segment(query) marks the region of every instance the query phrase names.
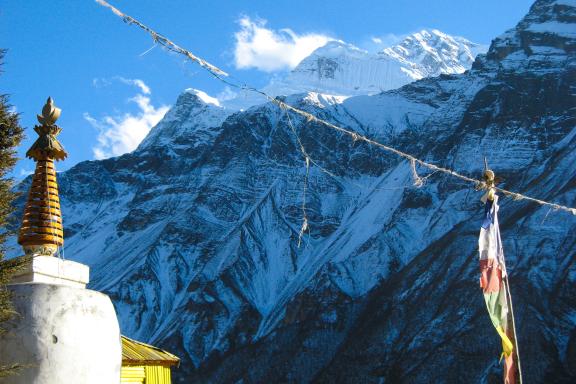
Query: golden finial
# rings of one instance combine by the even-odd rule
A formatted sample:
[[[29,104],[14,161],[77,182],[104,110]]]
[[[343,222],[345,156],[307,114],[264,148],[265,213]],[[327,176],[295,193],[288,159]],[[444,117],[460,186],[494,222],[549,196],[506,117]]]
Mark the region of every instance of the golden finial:
[[[486,157],[484,157],[484,180],[486,187],[488,190],[487,198],[491,201],[494,200],[495,191],[494,186],[495,188],[495,175],[494,171],[490,170],[488,167],[488,165]]]
[[[55,106],[52,98],[50,96],[47,101],[42,110],[42,115],[37,115],[38,122],[43,125],[53,125],[59,117],[61,113],[61,109],[56,107]]]
[[[63,147],[55,137],[61,132],[61,128],[54,124],[61,114],[61,109],[56,107],[52,98],[50,96],[42,109],[42,115],[37,115],[37,118],[41,125],[33,127],[35,131],[40,136],[28,151],[27,150],[26,156],[35,160],[41,160],[50,158],[56,160],[62,160],[66,158],[67,154]]]

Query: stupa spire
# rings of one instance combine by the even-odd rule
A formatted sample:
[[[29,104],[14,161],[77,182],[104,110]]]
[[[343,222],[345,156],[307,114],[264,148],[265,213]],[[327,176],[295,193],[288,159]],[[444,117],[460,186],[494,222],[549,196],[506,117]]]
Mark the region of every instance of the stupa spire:
[[[18,243],[23,247],[25,254],[33,256],[53,256],[57,251],[58,247],[63,245],[63,235],[62,218],[59,201],[58,187],[54,165],[54,160],[63,160],[67,155],[63,147],[55,137],[62,131],[55,123],[62,111],[54,105],[54,100],[50,96],[42,110],[42,115],[36,115],[40,124],[33,127],[39,137],[27,152],[26,156],[36,161],[36,166],[26,205],[18,239]]]

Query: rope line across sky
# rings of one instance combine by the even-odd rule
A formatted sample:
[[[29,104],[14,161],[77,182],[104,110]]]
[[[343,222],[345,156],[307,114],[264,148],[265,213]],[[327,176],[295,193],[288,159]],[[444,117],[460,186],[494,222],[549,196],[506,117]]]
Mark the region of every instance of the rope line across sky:
[[[199,65],[217,79],[225,84],[238,89],[255,92],[263,96],[272,103],[276,104],[280,108],[287,111],[291,111],[306,118],[307,122],[315,122],[350,136],[353,141],[362,141],[380,148],[388,152],[392,153],[409,161],[413,167],[417,164],[434,171],[447,174],[473,184],[480,189],[485,189],[486,185],[484,181],[468,177],[450,169],[442,167],[426,162],[407,153],[386,145],[350,130],[341,127],[319,118],[307,112],[292,106],[264,92],[242,82],[222,70],[174,43],[170,40],[132,17],[125,14],[104,0],[94,0],[99,4],[110,9],[116,15],[122,18],[124,22],[138,26],[150,35],[155,43],[159,43],[171,51],[181,54]],[[576,208],[566,206],[538,199],[494,186],[495,190],[516,200],[527,200],[543,206],[547,206],[556,211],[561,210],[571,213],[576,216]],[[302,147],[301,149],[306,159],[308,170],[310,158]],[[306,215],[303,227],[305,232],[307,225]],[[236,83],[230,80],[238,81]]]

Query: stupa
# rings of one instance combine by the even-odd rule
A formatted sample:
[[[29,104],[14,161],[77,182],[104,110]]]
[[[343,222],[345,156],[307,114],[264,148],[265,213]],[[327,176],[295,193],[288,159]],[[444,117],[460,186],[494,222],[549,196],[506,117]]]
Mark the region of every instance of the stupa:
[[[89,267],[80,263],[63,259],[60,250],[64,243],[64,231],[58,193],[57,175],[54,166],[54,160],[62,160],[68,155],[56,137],[62,130],[55,124],[61,112],[50,97],[38,118],[39,124],[34,129],[39,137],[25,155],[37,162],[25,209],[17,242],[23,247],[25,266],[13,279],[7,288],[11,291],[14,308],[18,315],[3,325],[7,332],[0,336],[0,365],[25,364],[19,375],[2,378],[2,384],[110,384],[119,383],[122,361],[122,346],[118,321],[111,300],[107,295],[86,288],[89,278]]]

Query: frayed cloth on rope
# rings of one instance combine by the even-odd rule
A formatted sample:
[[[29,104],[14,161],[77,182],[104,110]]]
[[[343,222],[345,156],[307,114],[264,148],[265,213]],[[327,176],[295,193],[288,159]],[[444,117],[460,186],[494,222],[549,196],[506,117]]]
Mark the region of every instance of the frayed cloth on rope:
[[[120,17],[128,24],[134,24],[150,34],[155,43],[159,43],[176,52],[183,54],[196,63],[212,72],[222,76],[229,76],[226,72],[211,64],[203,59],[180,47],[165,37],[159,34],[142,23],[128,15],[125,14],[104,0],[94,0],[99,4],[110,9],[114,14]]]
[[[410,160],[411,165],[412,175],[414,181],[413,185],[417,188],[419,188],[423,186],[424,184],[424,179],[421,178],[418,174],[416,170],[416,164],[414,160]]]

